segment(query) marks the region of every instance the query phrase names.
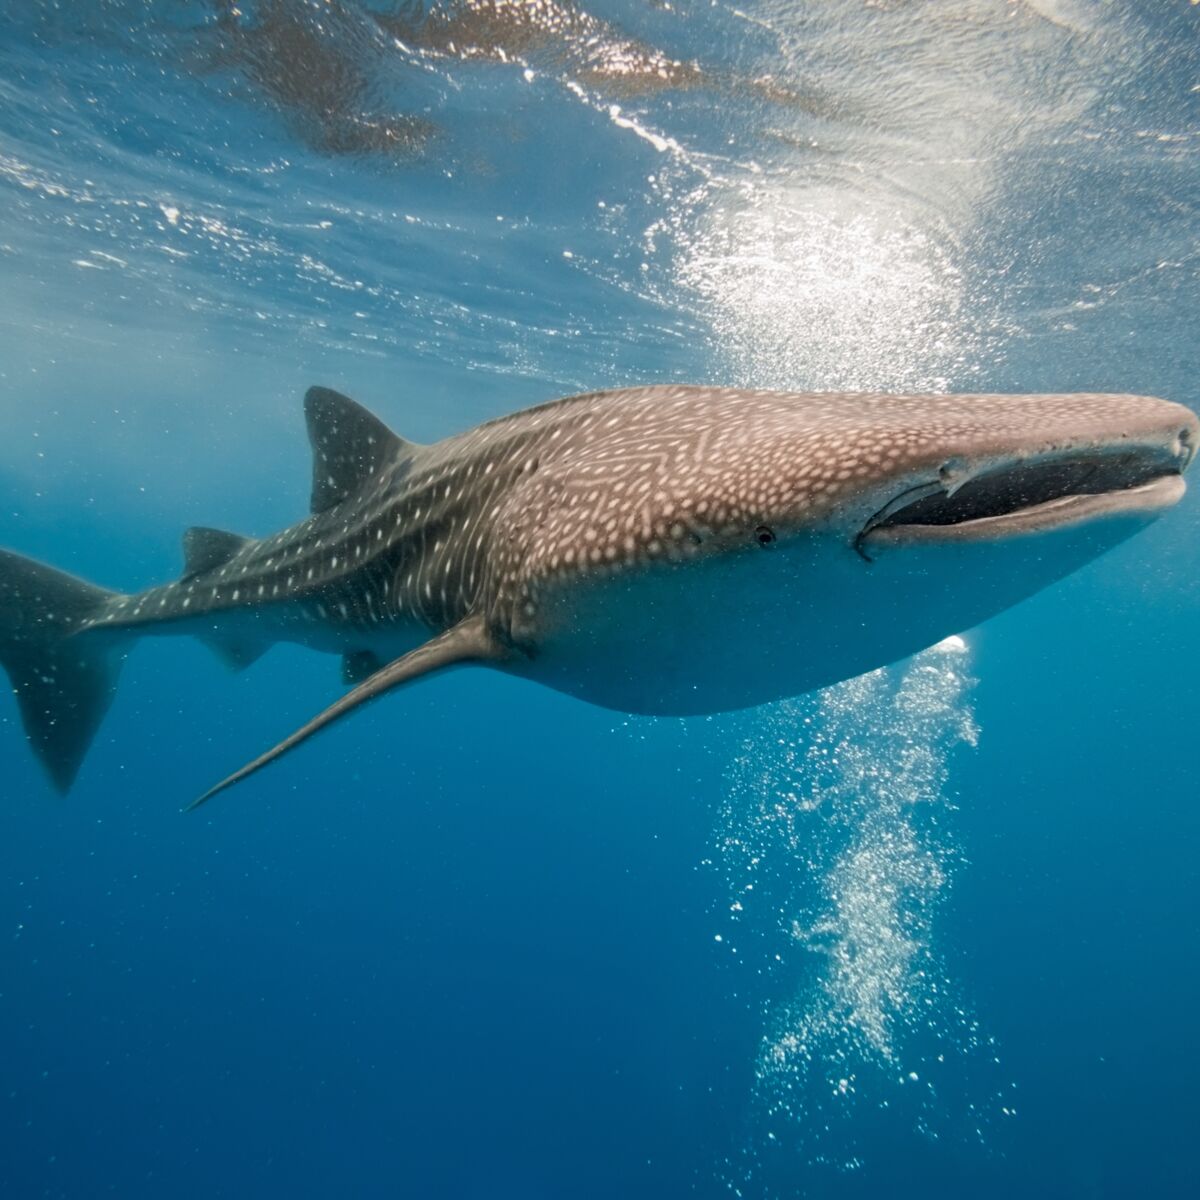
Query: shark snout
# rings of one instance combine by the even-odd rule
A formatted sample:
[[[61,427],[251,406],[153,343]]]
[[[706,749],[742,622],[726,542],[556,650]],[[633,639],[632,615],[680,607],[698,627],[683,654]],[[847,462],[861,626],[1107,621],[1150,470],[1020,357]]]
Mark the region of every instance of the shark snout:
[[[926,477],[907,481],[865,523],[853,544],[868,559],[871,546],[998,539],[1043,532],[1096,519],[1137,513],[1151,518],[1175,504],[1187,490],[1182,478],[1194,456],[1200,430],[1193,415],[1182,409],[1188,419],[1148,433],[1132,435],[1122,431],[1100,439],[1090,438],[974,459],[964,455],[949,456]]]

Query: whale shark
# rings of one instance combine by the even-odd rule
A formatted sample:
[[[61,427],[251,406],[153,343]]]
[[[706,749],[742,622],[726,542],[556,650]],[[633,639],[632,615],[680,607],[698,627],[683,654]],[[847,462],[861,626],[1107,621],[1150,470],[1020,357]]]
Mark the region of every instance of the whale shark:
[[[345,692],[320,714],[198,797],[193,806],[252,774],[340,718],[391,691],[450,668],[473,665],[496,669],[624,713],[688,715],[743,708],[809,691],[891,663],[982,621],[1066,575],[1150,523],[1180,499],[1200,428],[1191,410],[1163,399],[1127,394],[980,395],[780,392],[697,386],[647,386],[573,396],[507,415],[427,446],[404,440],[354,400],[323,386],[308,390],[304,406],[313,454],[310,516],[262,539],[199,526],[183,534],[184,572],[172,582],[130,594],[110,591],[10,551],[0,551],[0,662],[8,673],[29,742],[58,790],[68,790],[113,696],[121,663],[139,636],[180,634],[198,637],[235,668],[249,666],[275,641],[293,642],[341,657]]]

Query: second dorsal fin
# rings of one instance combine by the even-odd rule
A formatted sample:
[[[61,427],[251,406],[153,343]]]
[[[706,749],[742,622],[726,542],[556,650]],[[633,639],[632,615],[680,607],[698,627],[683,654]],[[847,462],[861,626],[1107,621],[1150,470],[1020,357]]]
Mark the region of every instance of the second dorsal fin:
[[[183,575],[187,577],[205,573],[226,564],[234,555],[252,540],[235,533],[207,527],[193,527],[186,530],[183,536],[183,548],[185,563]]]
[[[342,501],[385,464],[402,456],[414,446],[396,435],[376,417],[354,401],[335,391],[322,387],[311,387],[305,395],[305,412],[313,456],[313,472],[311,506],[312,512],[323,512]]]

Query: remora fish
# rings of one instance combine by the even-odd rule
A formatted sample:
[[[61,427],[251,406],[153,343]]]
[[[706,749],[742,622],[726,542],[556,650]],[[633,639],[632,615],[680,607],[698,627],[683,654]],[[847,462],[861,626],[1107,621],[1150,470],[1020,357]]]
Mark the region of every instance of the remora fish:
[[[314,454],[311,517],[261,541],[202,527],[184,533],[185,570],[180,580],[131,595],[110,592],[13,553],[0,551],[0,661],[11,677],[29,740],[58,788],[68,788],[112,697],[119,665],[135,636],[191,633],[242,667],[279,639],[342,655],[345,681],[358,685],[286,739],[212,788],[201,801],[257,770],[339,717],[401,685],[454,665],[485,664],[617,710],[692,715],[748,706],[808,691],[893,661],[987,618],[1070,572],[1151,521],[1181,498],[1200,427],[1189,409],[1157,398],[1104,394],[974,395],[795,394],[700,387],[657,386],[579,395],[506,416],[426,447],[404,441],[352,400],[324,388],[311,388],[304,401]]]

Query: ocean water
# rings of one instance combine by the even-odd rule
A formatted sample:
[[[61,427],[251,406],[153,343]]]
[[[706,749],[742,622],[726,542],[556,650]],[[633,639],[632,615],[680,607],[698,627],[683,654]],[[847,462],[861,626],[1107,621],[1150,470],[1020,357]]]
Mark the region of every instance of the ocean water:
[[[464,670],[378,704],[196,814],[179,814],[189,798],[323,707],[339,690],[335,661],[284,646],[236,676],[191,641],[147,640],[127,663],[116,703],[69,798],[54,795],[25,747],[14,703],[0,696],[0,1195],[7,1197],[910,1197],[1181,1197],[1199,1194],[1200,809],[1193,766],[1200,701],[1200,510],[1191,496],[1147,532],[1002,617],[875,674],[769,708],[691,721],[626,719],[507,678]],[[299,397],[312,382],[343,389],[419,441],[573,390],[675,380],[802,388],[1139,391],[1200,405],[1200,8],[1186,0],[764,0],[555,2],[319,0],[1,0],[0,37],[0,543],[126,590],[174,577],[189,524],[268,533],[304,515],[310,470]]]

